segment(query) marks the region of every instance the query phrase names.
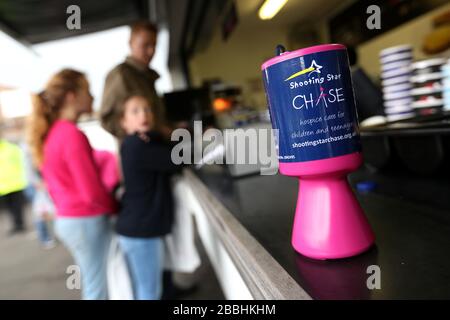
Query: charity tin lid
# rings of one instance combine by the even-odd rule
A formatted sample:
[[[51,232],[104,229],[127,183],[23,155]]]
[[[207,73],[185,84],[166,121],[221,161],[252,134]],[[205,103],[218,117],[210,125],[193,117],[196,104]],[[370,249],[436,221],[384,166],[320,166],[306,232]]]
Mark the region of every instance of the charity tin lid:
[[[400,91],[407,90],[412,88],[412,84],[410,82],[406,82],[406,83],[392,85],[388,86],[384,86],[382,90],[384,94],[385,93],[391,93]]]
[[[410,91],[409,89],[400,91],[395,92],[385,93],[383,95],[384,100],[391,100],[395,99],[406,98],[411,96]]]
[[[383,86],[388,86],[403,83],[407,82],[408,84],[410,81],[410,75],[405,75],[407,76],[399,76],[383,80],[382,83]]]
[[[397,61],[407,61],[412,62],[413,57],[411,52],[405,52],[403,53],[401,53],[384,56],[380,58],[380,63],[382,64],[391,63]]]
[[[437,93],[439,93],[443,91],[443,87],[441,86],[439,82],[437,82],[436,85],[435,85],[428,87],[423,87],[415,88],[411,90],[411,94],[412,96],[423,95],[427,95]]]
[[[293,58],[310,54],[320,52],[326,51],[341,50],[346,50],[345,46],[341,44],[323,44],[325,45],[320,45],[303,48],[293,51],[287,51],[264,62],[261,66],[261,70],[267,69],[268,67],[273,65]]]
[[[444,103],[443,99],[439,99],[431,98],[433,99],[428,99],[421,101],[416,101],[411,104],[412,108],[418,109],[422,108],[435,107],[441,107]]]
[[[379,55],[382,56],[384,56],[395,53],[407,51],[412,51],[412,46],[408,44],[403,44],[405,45],[400,45],[386,48],[380,51]]]
[[[409,66],[404,66],[406,67],[403,67],[387,71],[383,72],[382,71],[381,77],[383,80],[386,79],[390,79],[390,78],[402,76],[409,75],[411,74]]]
[[[418,61],[413,63],[412,66],[413,69],[420,69],[427,68],[433,66],[440,66],[444,64],[445,63],[445,59],[441,58],[432,58],[434,59],[430,59]]]
[[[383,71],[387,71],[401,67],[409,66],[411,63],[411,61],[409,60],[397,60],[397,61],[386,63],[381,65],[382,72]]]
[[[437,72],[433,73],[423,74],[412,76],[409,80],[413,83],[419,83],[426,82],[434,80],[440,80],[443,78],[443,74],[440,72]]]
[[[409,105],[412,103],[413,99],[410,97],[406,98],[404,98],[388,100],[384,102],[384,106],[387,107],[392,107],[405,105]]]
[[[402,105],[404,106],[386,107],[384,109],[385,113],[388,114],[397,114],[401,113],[408,112],[412,111],[412,107],[411,107],[407,105]]]

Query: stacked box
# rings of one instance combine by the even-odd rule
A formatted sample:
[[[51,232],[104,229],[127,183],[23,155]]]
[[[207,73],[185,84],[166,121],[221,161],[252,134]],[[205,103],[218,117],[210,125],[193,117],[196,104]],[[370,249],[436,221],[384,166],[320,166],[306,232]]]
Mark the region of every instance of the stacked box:
[[[412,106],[417,115],[427,115],[441,113],[444,107],[443,90],[443,73],[441,68],[445,64],[445,60],[441,58],[436,58],[432,59],[429,59],[416,62],[412,64],[412,72],[411,83],[413,87],[411,93],[413,99]]]
[[[412,85],[410,81],[411,75],[411,64],[413,59],[412,48],[410,45],[399,45],[401,46],[390,47],[385,49],[380,52],[381,73],[384,105],[384,110],[387,117],[388,121],[393,121],[410,118],[415,115],[412,105],[412,100],[411,93]]]

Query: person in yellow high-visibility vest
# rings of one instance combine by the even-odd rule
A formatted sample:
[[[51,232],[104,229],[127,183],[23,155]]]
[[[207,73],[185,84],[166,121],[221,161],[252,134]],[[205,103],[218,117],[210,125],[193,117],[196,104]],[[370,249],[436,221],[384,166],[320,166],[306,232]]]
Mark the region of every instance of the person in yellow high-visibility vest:
[[[9,209],[13,219],[13,227],[10,233],[12,234],[26,230],[24,227],[23,216],[24,198],[23,191],[27,185],[23,154],[20,148],[16,145],[8,142],[0,137],[0,201],[4,202],[7,209]]]

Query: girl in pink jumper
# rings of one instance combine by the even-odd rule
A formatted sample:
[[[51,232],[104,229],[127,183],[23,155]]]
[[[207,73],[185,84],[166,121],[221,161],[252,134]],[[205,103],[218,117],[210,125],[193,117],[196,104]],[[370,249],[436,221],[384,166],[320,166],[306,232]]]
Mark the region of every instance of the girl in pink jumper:
[[[41,171],[49,192],[55,204],[57,216],[55,227],[55,231],[58,237],[64,244],[72,255],[81,272],[82,295],[84,299],[107,299],[106,270],[106,260],[110,237],[110,227],[107,214],[115,212],[115,203],[102,182],[100,171],[95,161],[93,151],[85,135],[77,128],[76,123],[81,115],[92,111],[92,100],[87,79],[83,74],[75,70],[65,69],[53,76],[47,84],[45,90],[33,99],[33,111],[30,121],[29,130],[29,140],[35,164]]]

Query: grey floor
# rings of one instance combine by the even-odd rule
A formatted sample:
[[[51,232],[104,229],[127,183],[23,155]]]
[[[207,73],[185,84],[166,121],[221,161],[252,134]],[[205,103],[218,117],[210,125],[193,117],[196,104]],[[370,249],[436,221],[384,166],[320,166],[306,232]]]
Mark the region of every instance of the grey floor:
[[[0,209],[0,299],[37,299],[41,300],[54,299],[80,299],[80,290],[68,290],[65,283],[68,276],[66,273],[67,267],[73,264],[73,260],[61,244],[50,250],[46,250],[40,247],[31,223],[31,214],[27,211],[26,219],[28,228],[27,232],[9,237],[7,233],[10,227],[10,218],[5,211]],[[182,299],[225,299],[214,272],[199,241],[197,241],[202,260],[202,266],[192,275],[187,277],[183,275],[176,277],[182,281],[195,282],[199,285],[197,290]]]

